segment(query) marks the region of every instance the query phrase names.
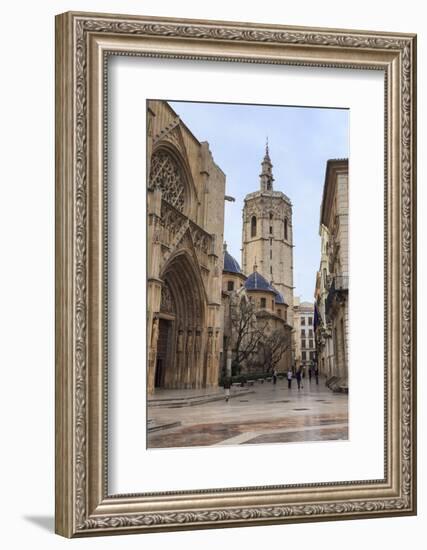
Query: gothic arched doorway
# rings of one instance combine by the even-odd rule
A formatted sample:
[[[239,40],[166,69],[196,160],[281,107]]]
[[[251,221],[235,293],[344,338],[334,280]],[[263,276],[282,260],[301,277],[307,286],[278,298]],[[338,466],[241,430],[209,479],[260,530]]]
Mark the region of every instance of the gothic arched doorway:
[[[204,364],[204,351],[206,334],[205,325],[205,315],[206,303],[203,285],[200,274],[197,269],[195,262],[187,250],[179,250],[167,262],[161,275],[163,281],[159,319],[159,337],[157,343],[155,386],[167,388],[195,388],[205,385],[206,379]]]

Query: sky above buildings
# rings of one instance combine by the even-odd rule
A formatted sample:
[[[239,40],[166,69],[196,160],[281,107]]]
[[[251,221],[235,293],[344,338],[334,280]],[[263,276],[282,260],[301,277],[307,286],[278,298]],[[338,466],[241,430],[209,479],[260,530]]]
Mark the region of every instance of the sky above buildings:
[[[347,158],[349,154],[349,111],[341,109],[196,103],[169,101],[170,104],[199,141],[208,141],[215,161],[226,175],[226,194],[235,198],[235,202],[225,202],[225,217],[224,238],[228,246],[228,250],[241,264],[242,228],[242,209],[245,195],[259,189],[259,177],[267,136],[271,160],[273,164],[274,189],[285,193],[291,200],[293,208],[294,252],[294,296],[300,296],[303,301],[313,301],[316,272],[319,266],[320,254],[319,219],[326,163],[330,158]]]

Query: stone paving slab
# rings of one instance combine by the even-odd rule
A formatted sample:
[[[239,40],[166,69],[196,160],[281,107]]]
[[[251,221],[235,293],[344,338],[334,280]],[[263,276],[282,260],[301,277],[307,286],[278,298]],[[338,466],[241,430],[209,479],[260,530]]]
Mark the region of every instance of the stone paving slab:
[[[304,387],[299,391],[295,385],[289,390],[286,379],[275,384],[269,383],[254,385],[249,395],[241,393],[226,403],[223,393],[221,400],[174,409],[166,407],[148,407],[149,418],[161,423],[180,420],[181,426],[148,435],[148,448],[162,448],[216,445],[227,445],[233,438],[237,438],[234,444],[257,443],[339,440],[348,438],[348,395],[331,392],[321,381],[318,386],[314,382],[304,381]],[[186,390],[174,393],[173,398],[185,398]],[[168,396],[163,393],[162,398]]]

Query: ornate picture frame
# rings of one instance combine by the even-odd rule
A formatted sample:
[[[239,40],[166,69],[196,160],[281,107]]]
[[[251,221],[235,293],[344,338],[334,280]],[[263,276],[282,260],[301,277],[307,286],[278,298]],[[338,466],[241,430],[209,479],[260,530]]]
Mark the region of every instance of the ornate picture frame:
[[[304,28],[229,22],[187,20],[69,12],[56,17],[56,510],[56,533],[68,537],[226,527],[408,515],[416,514],[416,97],[416,36],[411,34]],[[340,482],[116,495],[108,493],[107,415],[107,292],[105,272],[107,261],[106,233],[107,123],[107,61],[110,55],[246,63],[262,63],[384,71],[385,81],[384,113],[385,127],[384,154],[386,200],[385,225],[385,278],[386,282],[385,339],[385,418],[384,479]]]

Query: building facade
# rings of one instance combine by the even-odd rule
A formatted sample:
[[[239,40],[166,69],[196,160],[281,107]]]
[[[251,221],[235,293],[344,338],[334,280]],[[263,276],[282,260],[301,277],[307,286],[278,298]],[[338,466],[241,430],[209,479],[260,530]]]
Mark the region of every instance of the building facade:
[[[349,204],[348,199],[348,159],[328,160],[326,171],[321,210],[320,226],[321,246],[321,260],[319,270],[317,274],[315,296],[319,318],[316,328],[316,342],[319,360],[319,367],[327,377],[327,384],[335,391],[348,391],[348,298],[349,286],[348,233]]]
[[[328,380],[333,376],[335,371],[334,346],[332,336],[331,323],[327,321],[326,312],[326,304],[329,291],[329,286],[330,278],[328,249],[329,243],[329,232],[326,226],[320,224],[321,253],[320,266],[316,276],[315,298],[315,302],[317,310],[317,320],[315,328],[316,342],[316,348],[317,352],[319,373]]]
[[[296,343],[295,348],[295,368],[297,369],[301,368],[304,373],[308,372],[308,368],[316,366],[316,352],[314,330],[314,304],[309,302],[301,302],[297,298],[294,310],[295,314],[294,319],[296,319],[295,326],[295,339]]]
[[[214,386],[218,384],[222,338],[221,302],[222,282],[225,175],[215,163],[207,142],[199,142],[170,106],[165,101],[149,101],[147,112],[147,285],[147,333],[148,351],[147,386],[150,394],[157,388],[194,388]]]

